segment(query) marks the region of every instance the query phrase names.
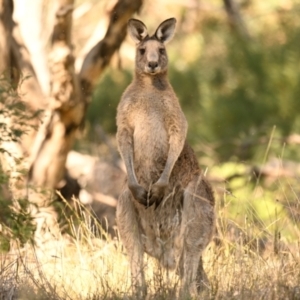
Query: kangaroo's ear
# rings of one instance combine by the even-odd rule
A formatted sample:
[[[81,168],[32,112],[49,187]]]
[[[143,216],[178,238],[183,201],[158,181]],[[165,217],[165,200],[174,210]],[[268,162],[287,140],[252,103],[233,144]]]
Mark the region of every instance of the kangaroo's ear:
[[[132,39],[137,43],[138,43],[144,39],[148,34],[147,29],[144,23],[136,19],[130,19],[128,22],[128,31]]]
[[[170,18],[161,23],[157,29],[155,33],[155,37],[160,41],[164,43],[166,43],[170,41],[173,37],[175,32],[176,19],[174,18]]]

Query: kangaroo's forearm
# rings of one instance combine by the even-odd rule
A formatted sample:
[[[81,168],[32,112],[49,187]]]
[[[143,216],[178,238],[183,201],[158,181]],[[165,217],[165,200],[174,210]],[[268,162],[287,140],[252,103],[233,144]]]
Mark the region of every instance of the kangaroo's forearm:
[[[133,155],[132,151],[128,151],[123,154],[125,155],[122,155],[125,165],[127,173],[128,183],[129,186],[136,185],[138,184],[138,179],[137,181],[136,175],[134,169],[133,159]]]
[[[124,162],[127,173],[128,183],[129,187],[131,185],[137,185],[138,183],[134,169],[133,146],[132,136],[131,136],[129,132],[123,131],[118,134],[119,145],[119,150]]]
[[[175,164],[184,146],[185,139],[185,135],[181,138],[177,138],[179,137],[175,135],[170,137],[169,145],[170,147],[168,152],[168,156],[165,167],[158,181],[159,183],[163,183],[167,184],[168,182]]]

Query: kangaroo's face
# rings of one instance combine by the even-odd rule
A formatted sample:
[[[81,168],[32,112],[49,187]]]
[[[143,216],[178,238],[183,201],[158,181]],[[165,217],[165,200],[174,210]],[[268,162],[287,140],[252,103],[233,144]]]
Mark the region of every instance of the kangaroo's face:
[[[139,72],[146,73],[152,75],[168,70],[167,69],[168,60],[166,50],[164,44],[154,39],[148,39],[147,41],[143,41],[137,45],[136,60],[136,68]]]
[[[133,39],[137,44],[136,57],[136,72],[153,75],[167,71],[168,59],[165,47],[166,43],[171,40],[174,34],[176,20],[175,18],[167,19],[167,20],[160,24],[153,36],[149,37],[146,26],[141,21],[134,19],[130,19],[128,22],[128,30],[130,34]]]

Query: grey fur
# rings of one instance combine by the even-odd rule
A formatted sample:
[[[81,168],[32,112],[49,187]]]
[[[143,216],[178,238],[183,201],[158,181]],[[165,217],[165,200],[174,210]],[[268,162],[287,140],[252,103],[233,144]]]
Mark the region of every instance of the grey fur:
[[[136,58],[135,77],[124,93],[119,104],[117,114],[117,138],[119,150],[125,164],[127,172],[127,183],[120,196],[117,208],[117,221],[121,238],[130,258],[133,286],[141,299],[146,292],[143,257],[144,251],[159,260],[162,266],[169,269],[177,269],[181,279],[181,294],[196,294],[207,279],[202,264],[202,253],[212,238],[215,220],[214,207],[214,197],[211,187],[202,174],[195,155],[193,151],[186,141],[187,127],[187,122],[175,93],[169,82],[167,75],[168,58],[165,48],[164,41],[168,41],[173,37],[176,19],[168,19],[161,24],[152,37],[145,35],[146,27],[141,21],[131,19],[128,24],[129,30],[135,36],[134,41],[139,40],[136,47]],[[144,38],[140,36],[137,32],[143,32]]]

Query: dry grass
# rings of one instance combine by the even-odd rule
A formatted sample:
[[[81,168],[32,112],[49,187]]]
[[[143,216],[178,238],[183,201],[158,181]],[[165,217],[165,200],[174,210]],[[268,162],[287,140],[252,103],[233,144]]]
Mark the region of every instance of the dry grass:
[[[1,256],[1,281],[0,299],[118,299],[131,299],[130,279],[128,262],[120,244],[116,241],[104,242],[98,239],[82,240],[68,240],[63,239],[52,244],[52,249],[47,251],[35,250],[29,247],[13,253]],[[210,286],[202,297],[206,299],[300,299],[299,270],[299,245],[290,245],[276,254],[270,249],[265,250],[263,255],[238,241],[233,243],[223,240],[219,246],[212,243],[205,253],[205,265],[210,281]],[[148,259],[148,265],[147,274],[150,293],[149,299],[174,299],[174,289],[178,283],[178,279],[175,274],[168,274],[159,268],[152,259]]]
[[[82,221],[77,227],[70,221],[73,228],[73,237],[62,236],[59,240],[50,242],[44,249],[35,249],[29,245],[21,249],[16,248],[0,256],[0,299],[20,299],[24,300],[47,299],[82,299],[86,300],[107,299],[132,299],[129,267],[126,255],[121,243],[116,239],[101,240],[102,234],[100,230],[97,234],[89,227],[90,221]],[[209,246],[204,255],[204,266],[210,281],[210,285],[200,298],[207,299],[300,299],[300,255],[298,239],[288,241],[282,236],[278,226],[266,226],[257,231],[257,220],[252,221],[251,216],[246,216],[244,224],[239,225],[229,218],[227,212],[228,206],[224,204],[223,208],[218,208],[218,236]],[[179,283],[176,274],[161,269],[152,258],[146,257],[148,263],[146,272],[149,294],[148,299],[175,299],[175,290]],[[278,218],[275,223],[285,224],[285,231],[295,231],[295,223]]]
[[[265,250],[260,249],[259,244],[259,239],[255,240],[257,247],[243,243],[242,237],[233,243],[224,242],[218,249],[211,247],[206,254],[206,270],[208,270],[211,284],[208,299],[217,299],[300,299],[299,270],[299,244],[281,245],[279,250],[274,251],[274,244],[271,242],[267,242]]]

